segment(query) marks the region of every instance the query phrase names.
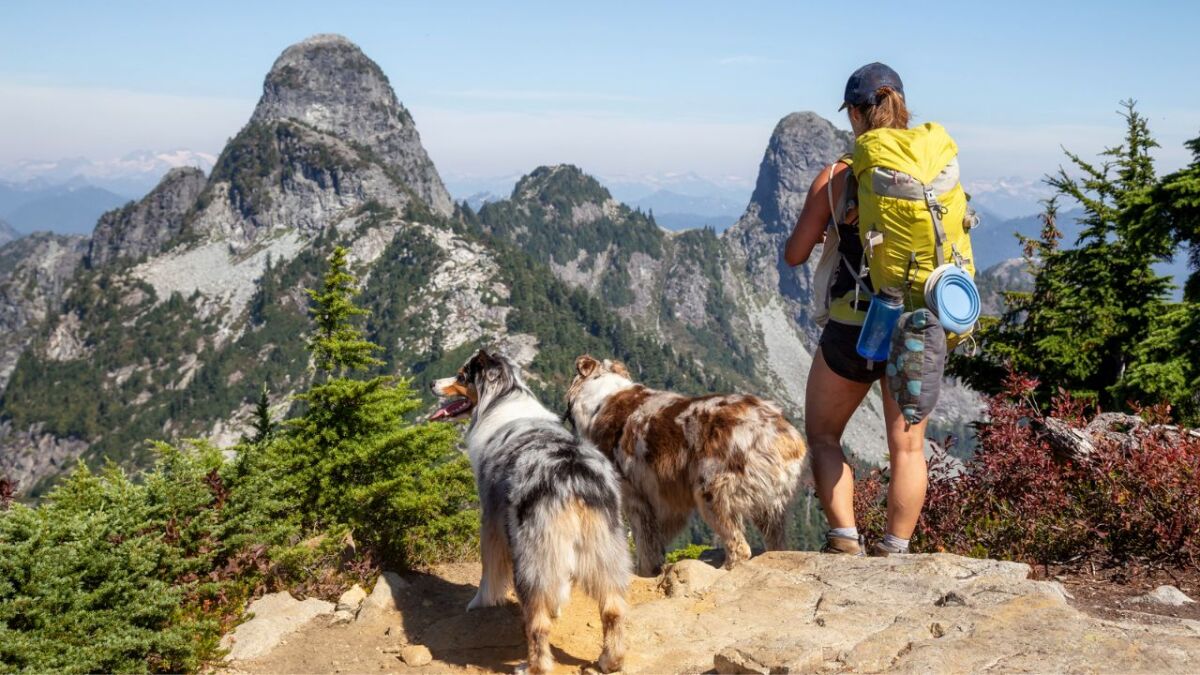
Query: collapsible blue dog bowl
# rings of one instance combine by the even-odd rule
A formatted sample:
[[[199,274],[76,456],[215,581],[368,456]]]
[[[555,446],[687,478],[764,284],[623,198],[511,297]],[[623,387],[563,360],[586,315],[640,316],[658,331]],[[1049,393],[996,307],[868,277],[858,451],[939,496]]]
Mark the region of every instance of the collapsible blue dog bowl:
[[[945,264],[934,270],[926,281],[925,290],[926,305],[938,318],[942,326],[951,333],[962,334],[970,331],[979,317],[981,306],[978,291],[970,274],[955,264]]]

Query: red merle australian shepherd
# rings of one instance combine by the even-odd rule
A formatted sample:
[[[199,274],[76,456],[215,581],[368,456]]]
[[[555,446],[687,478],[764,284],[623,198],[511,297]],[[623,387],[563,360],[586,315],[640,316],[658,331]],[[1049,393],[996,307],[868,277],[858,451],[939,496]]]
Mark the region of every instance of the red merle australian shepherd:
[[[576,375],[568,391],[569,413],[580,436],[592,442],[613,462],[622,478],[625,510],[635,538],[638,575],[648,576],[660,572],[667,544],[678,534],[695,508],[720,538],[726,551],[726,567],[731,567],[751,556],[742,523],[747,517],[759,528],[770,550],[785,548],[788,508],[798,486],[807,449],[801,437],[775,404],[749,395],[715,395],[692,397],[652,389],[633,382],[627,369],[620,362],[601,361],[585,355],[576,360]]]

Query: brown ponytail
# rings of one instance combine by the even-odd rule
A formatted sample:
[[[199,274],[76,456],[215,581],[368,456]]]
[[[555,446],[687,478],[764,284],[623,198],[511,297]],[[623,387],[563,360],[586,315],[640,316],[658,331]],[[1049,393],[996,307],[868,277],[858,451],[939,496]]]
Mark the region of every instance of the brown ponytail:
[[[908,129],[910,115],[902,95],[889,86],[879,87],[876,93],[877,101],[876,105],[866,104],[856,107],[866,124],[868,130],[883,128]]]

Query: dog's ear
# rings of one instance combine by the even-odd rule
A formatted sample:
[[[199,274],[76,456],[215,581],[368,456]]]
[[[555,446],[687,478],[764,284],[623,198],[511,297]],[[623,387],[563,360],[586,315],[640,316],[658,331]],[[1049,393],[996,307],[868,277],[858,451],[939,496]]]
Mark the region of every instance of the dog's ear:
[[[627,379],[632,379],[630,373],[627,368],[622,362],[613,360],[608,367],[610,371]]]
[[[584,355],[577,358],[575,364],[576,370],[578,375],[585,378],[592,374],[600,365],[598,361],[589,355]]]
[[[475,358],[485,378],[489,382],[494,382],[498,379],[503,363],[501,359],[494,356],[484,349],[480,349]]]

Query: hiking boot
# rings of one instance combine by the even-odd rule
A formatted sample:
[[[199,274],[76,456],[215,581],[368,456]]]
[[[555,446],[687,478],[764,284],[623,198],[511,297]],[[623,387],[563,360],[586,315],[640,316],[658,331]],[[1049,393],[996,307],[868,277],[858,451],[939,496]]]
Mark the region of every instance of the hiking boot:
[[[894,554],[899,555],[908,553],[908,551],[886,544],[882,540],[873,543],[869,549],[868,555],[872,557],[887,557]]]
[[[864,555],[864,542],[861,536],[857,539],[826,534],[826,545],[821,549],[821,553],[850,555],[860,557]]]

